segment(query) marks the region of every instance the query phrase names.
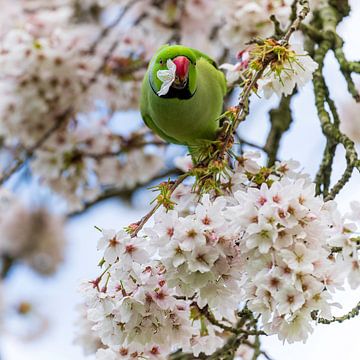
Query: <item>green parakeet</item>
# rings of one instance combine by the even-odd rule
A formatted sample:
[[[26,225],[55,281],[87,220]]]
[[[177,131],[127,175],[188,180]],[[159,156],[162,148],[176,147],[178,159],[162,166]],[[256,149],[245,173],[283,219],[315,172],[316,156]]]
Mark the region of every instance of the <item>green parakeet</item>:
[[[165,45],[159,49],[152,59],[150,63],[142,84],[141,105],[141,113],[145,124],[161,137],[171,143],[188,145],[190,149],[210,140],[214,140],[219,129],[219,117],[222,112],[224,96],[227,90],[225,77],[211,58],[197,50],[178,45]]]

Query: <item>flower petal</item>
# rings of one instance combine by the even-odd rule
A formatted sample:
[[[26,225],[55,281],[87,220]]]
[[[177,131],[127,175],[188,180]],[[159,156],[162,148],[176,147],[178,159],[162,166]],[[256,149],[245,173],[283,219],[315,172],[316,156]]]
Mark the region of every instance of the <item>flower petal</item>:
[[[160,70],[156,73],[158,78],[162,83],[162,85],[160,89],[157,93],[159,96],[166,95],[175,79],[176,70],[176,66],[174,62],[170,59],[168,59],[167,62],[167,66],[168,70]]]

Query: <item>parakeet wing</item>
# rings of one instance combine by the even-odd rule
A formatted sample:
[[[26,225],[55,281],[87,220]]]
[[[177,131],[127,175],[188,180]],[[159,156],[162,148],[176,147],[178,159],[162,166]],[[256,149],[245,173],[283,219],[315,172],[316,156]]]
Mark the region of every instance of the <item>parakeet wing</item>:
[[[218,77],[220,84],[221,84],[224,95],[228,92],[225,76],[223,74],[219,69],[217,64],[216,61],[207,55],[196,49],[190,48],[190,49],[195,55],[197,59],[202,58],[204,59],[214,67],[219,73],[218,72]]]
[[[167,135],[158,128],[154,123],[149,115],[142,115],[145,123],[154,133],[158,135],[165,140],[170,143],[180,144],[182,144],[173,138]]]

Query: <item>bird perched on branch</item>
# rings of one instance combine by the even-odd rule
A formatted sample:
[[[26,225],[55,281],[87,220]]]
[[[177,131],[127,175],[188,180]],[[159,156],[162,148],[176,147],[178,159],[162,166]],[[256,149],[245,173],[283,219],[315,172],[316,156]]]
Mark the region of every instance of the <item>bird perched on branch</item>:
[[[141,104],[141,114],[146,125],[165,140],[171,143],[188,145],[192,154],[198,146],[215,139],[219,128],[219,120],[223,107],[223,99],[227,89],[224,74],[218,69],[214,60],[197,50],[178,45],[165,45],[160,48],[153,57],[150,63],[142,85]]]

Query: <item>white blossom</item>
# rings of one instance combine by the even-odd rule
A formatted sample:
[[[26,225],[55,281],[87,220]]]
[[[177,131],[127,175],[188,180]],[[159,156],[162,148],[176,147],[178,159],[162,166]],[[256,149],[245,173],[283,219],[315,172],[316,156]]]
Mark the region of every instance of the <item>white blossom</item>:
[[[184,172],[187,172],[193,168],[193,163],[191,155],[188,155],[184,156],[175,158],[174,162],[175,166]]]
[[[99,337],[92,329],[93,323],[88,320],[86,308],[84,304],[80,304],[77,308],[78,316],[77,324],[76,325],[77,329],[74,342],[77,345],[81,346],[83,350],[85,355],[89,355],[97,352],[100,348],[104,347]]]
[[[19,200],[15,198],[12,203],[8,203],[7,206],[6,214],[0,218],[0,230],[1,234],[0,241],[0,253],[27,264],[34,270],[43,275],[49,275],[54,273],[62,262],[64,255],[65,240],[63,219],[59,216],[52,214],[45,208],[39,208],[29,209]],[[4,196],[0,198],[0,208],[4,202]]]
[[[301,88],[312,79],[314,71],[318,68],[318,64],[304,51],[301,45],[291,44],[290,50],[294,52],[294,57],[287,60],[283,65],[282,63],[283,68],[277,72],[269,69],[265,69],[263,77],[258,82],[259,90],[263,93],[266,98],[270,98],[273,93],[275,93],[279,96],[283,95],[287,96],[291,94],[296,86]]]
[[[143,354],[144,346],[160,346],[166,354],[172,347],[186,349],[196,356],[202,352],[210,355],[223,344],[223,338],[217,333],[218,329],[207,320],[200,320],[193,314],[199,311],[210,311],[217,320],[236,321],[236,312],[242,302],[256,315],[260,315],[261,325],[267,334],[276,334],[282,341],[305,341],[313,329],[312,313],[330,320],[335,304],[332,300],[332,293],[343,286],[346,277],[354,289],[359,285],[359,261],[353,236],[357,228],[343,218],[338,211],[334,201],[324,202],[322,198],[315,196],[315,189],[308,176],[296,170],[299,164],[293,161],[277,163],[268,176],[271,181],[260,184],[251,181],[263,170],[257,160],[258,154],[245,153],[239,160],[232,175],[233,192],[226,190],[223,195],[205,194],[198,196],[192,194],[190,185],[180,185],[173,195],[175,203],[173,211],[160,210],[154,217],[154,223],[132,239],[126,232],[105,232],[99,243],[101,249],[105,249],[104,259],[111,264],[108,283],[102,294],[86,290],[91,299],[88,312],[89,319],[95,324],[93,328],[107,346],[120,347]],[[341,252],[333,254],[332,246],[341,247]],[[98,352],[111,357],[112,350]],[[111,252],[109,260],[106,252]],[[125,250],[130,246],[133,251]]]
[[[176,66],[174,62],[170,59],[168,59],[166,64],[168,69],[166,70],[160,70],[156,73],[158,78],[162,83],[160,90],[156,93],[160,96],[166,95],[168,92],[172,84],[175,80]]]

